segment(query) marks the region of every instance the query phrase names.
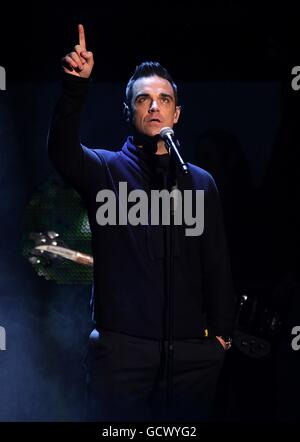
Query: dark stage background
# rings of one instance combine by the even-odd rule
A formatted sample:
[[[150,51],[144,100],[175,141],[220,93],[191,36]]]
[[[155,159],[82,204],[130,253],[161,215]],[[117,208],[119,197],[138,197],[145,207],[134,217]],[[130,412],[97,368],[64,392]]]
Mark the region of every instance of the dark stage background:
[[[300,92],[291,88],[293,66],[300,65],[300,43],[295,6],[287,4],[256,6],[252,3],[231,1],[199,3],[186,2],[145,3],[128,2],[85,3],[78,8],[71,4],[44,3],[1,6],[0,27],[0,65],[5,67],[7,78],[6,91],[0,91],[0,207],[1,211],[0,262],[0,326],[6,329],[6,350],[0,350],[0,421],[67,421],[84,420],[84,361],[86,341],[91,327],[89,305],[90,285],[77,283],[58,284],[39,275],[23,254],[26,211],[34,193],[49,180],[57,178],[46,152],[47,133],[52,111],[60,90],[60,58],[77,43],[77,22],[85,25],[88,49],[94,51],[95,65],[92,84],[82,123],[82,140],[85,145],[113,149],[121,147],[127,133],[127,127],[122,115],[123,92],[128,79],[137,64],[146,59],[158,60],[167,67],[178,84],[180,100],[183,108],[181,121],[176,132],[181,144],[184,158],[210,171],[218,184],[223,205],[237,295],[248,295],[250,307],[242,311],[239,329],[264,339],[271,344],[271,351],[263,359],[245,355],[236,345],[228,355],[221,380],[216,411],[219,420],[241,422],[298,421],[300,353],[291,349],[292,327],[300,325],[298,184],[300,128]]]

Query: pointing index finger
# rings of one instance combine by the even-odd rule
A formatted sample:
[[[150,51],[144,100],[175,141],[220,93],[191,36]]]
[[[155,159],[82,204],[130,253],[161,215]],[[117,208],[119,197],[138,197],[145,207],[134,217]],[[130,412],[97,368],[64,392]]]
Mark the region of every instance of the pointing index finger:
[[[81,49],[86,50],[86,44],[84,28],[82,24],[80,24],[78,25],[79,37],[79,45],[83,48]]]

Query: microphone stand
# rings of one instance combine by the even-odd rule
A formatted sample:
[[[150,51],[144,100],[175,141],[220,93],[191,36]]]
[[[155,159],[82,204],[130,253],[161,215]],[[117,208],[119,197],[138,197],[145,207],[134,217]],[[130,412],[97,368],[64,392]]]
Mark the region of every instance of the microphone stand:
[[[175,162],[177,166],[185,175],[189,175],[189,170],[187,164],[183,160],[178,150],[180,147],[179,141],[174,137],[174,132],[172,128],[170,127],[164,127],[160,129],[160,133],[156,136],[162,139],[165,143],[169,151],[169,154],[173,156],[175,160]]]
[[[175,206],[174,198],[170,198],[170,222],[169,235],[167,227],[165,230],[166,238],[165,244],[166,248],[165,256],[166,262],[167,288],[167,355],[166,362],[167,390],[166,401],[167,411],[171,408],[173,400],[173,376],[174,354],[174,331],[175,327],[174,320],[174,297],[175,247],[175,224],[174,220]],[[165,140],[169,151],[170,159],[169,173],[172,174],[172,161],[174,158],[175,168],[175,187],[177,184],[176,175],[176,169],[186,175],[190,173],[187,165],[181,157],[177,148],[179,147],[179,143],[176,139],[176,147],[174,144],[174,140],[170,145],[166,138]]]
[[[171,406],[173,399],[173,372],[174,350],[174,279],[174,262],[175,252],[174,211],[174,205],[173,198],[170,199],[170,223],[169,230],[166,225],[166,263],[167,285],[167,356],[166,365],[167,387],[167,396],[166,398],[168,411]]]

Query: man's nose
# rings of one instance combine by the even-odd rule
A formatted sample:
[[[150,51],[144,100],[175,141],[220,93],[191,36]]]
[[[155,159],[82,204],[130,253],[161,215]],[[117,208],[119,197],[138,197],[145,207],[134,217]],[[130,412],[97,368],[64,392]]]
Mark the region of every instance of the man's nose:
[[[151,107],[150,105],[149,112],[153,112],[159,110],[158,104],[156,100],[152,100]]]

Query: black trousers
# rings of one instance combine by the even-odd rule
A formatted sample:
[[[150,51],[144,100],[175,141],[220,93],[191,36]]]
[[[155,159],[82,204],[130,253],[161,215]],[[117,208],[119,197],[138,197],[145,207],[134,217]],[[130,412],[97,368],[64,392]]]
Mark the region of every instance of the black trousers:
[[[217,382],[224,358],[225,352],[222,346],[215,337],[178,340],[174,341],[172,380],[172,396],[167,397],[168,386],[167,381],[167,375],[168,347],[166,342],[129,336],[105,330],[99,334],[95,330],[90,337],[86,361],[87,377],[87,420],[98,421],[160,421],[164,420],[189,421],[204,421],[209,420],[215,394]]]

